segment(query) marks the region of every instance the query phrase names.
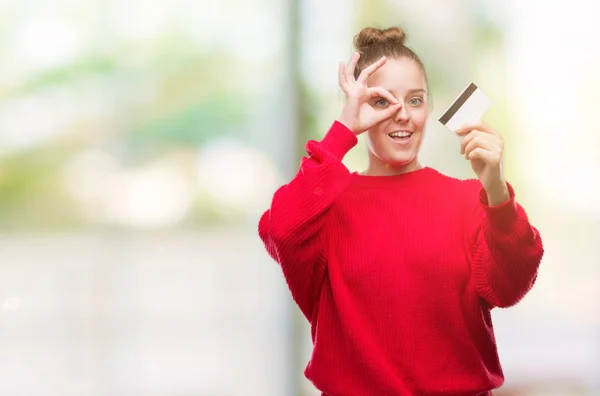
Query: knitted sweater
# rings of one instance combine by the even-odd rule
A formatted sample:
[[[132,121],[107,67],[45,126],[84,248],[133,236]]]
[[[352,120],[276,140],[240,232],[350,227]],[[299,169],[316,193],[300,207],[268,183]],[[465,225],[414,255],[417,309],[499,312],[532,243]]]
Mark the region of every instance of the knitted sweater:
[[[467,395],[485,395],[502,384],[504,379],[497,352],[490,311],[495,307],[509,307],[520,301],[533,285],[543,253],[539,232],[529,223],[525,210],[515,201],[513,188],[509,185],[510,200],[500,206],[488,207],[486,194],[478,180],[460,180],[446,176],[429,167],[394,176],[366,176],[350,172],[342,163],[343,156],[358,142],[356,136],[339,122],[335,122],[321,142],[309,141],[306,146],[308,157],[303,158],[298,173],[291,182],[276,191],[271,206],[260,219],[259,234],[268,252],[280,265],[294,300],[311,325],[313,353],[304,373],[323,394],[331,396]]]

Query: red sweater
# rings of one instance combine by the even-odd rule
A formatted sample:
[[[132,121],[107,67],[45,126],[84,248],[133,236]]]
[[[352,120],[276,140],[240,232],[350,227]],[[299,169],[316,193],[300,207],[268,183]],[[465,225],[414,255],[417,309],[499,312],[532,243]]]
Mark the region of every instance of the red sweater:
[[[275,192],[271,207],[260,219],[259,232],[269,254],[280,264],[293,298],[312,326],[313,354],[304,373],[324,395],[340,396],[459,395],[484,395],[504,382],[489,311],[494,307],[506,307],[516,304],[532,288],[543,253],[542,243],[538,231],[530,225],[524,209],[515,202],[513,189],[509,186],[511,200],[500,206],[488,207],[486,194],[478,180],[457,180],[428,167],[396,176],[365,176],[349,172],[341,161],[343,157],[357,142],[356,135],[336,121],[321,142],[309,141],[307,145],[308,158],[304,158],[295,179]]]

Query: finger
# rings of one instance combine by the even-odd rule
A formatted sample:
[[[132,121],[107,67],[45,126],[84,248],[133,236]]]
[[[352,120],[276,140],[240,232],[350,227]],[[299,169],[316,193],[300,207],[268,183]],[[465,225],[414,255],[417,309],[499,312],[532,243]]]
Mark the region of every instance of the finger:
[[[460,144],[461,148],[460,151],[462,155],[463,153],[464,155],[466,146],[475,138],[480,135],[484,133],[483,132],[476,130],[472,130],[467,134],[462,137],[461,140]]]
[[[402,104],[398,103],[399,104],[394,104],[383,110],[377,111],[375,118],[375,125],[376,125],[392,117],[399,111],[402,106]]]
[[[473,130],[478,130],[490,134],[494,135],[498,135],[494,128],[493,128],[488,124],[480,120],[477,121],[465,123],[455,131],[456,134],[461,135],[468,133]]]
[[[382,88],[378,87],[372,87],[368,89],[368,95],[369,99],[373,98],[374,97],[381,97],[387,100],[392,104],[397,104],[398,100],[388,91]]]
[[[484,149],[491,152],[497,153],[501,155],[502,150],[500,146],[495,141],[484,138],[480,136],[471,140],[471,141],[465,148],[464,152],[467,159],[469,159],[471,154],[475,149],[480,148]]]
[[[345,87],[347,84],[347,82],[345,72],[345,64],[342,62],[341,61],[339,65],[338,78],[338,83],[340,87],[345,93]]]
[[[480,147],[477,147],[470,153],[468,159],[472,161],[473,160],[480,160],[487,164],[493,164],[501,162],[501,157],[498,153],[486,150]]]
[[[477,130],[474,130],[462,138],[461,139],[461,149],[460,152],[464,155],[466,147],[470,144],[472,140],[477,139],[483,139],[488,140],[492,142],[501,149],[503,148],[503,142],[501,137]]]
[[[464,135],[472,131],[477,130],[482,130],[483,128],[481,124],[481,121],[471,121],[473,122],[468,122],[461,125],[455,132],[456,134],[460,135]]]
[[[346,79],[348,83],[355,81],[354,76],[354,72],[356,68],[356,66],[360,57],[360,53],[359,52],[355,52],[353,56],[346,69],[345,73]]]
[[[379,60],[362,70],[357,80],[357,82],[365,83],[367,80],[373,73],[387,62],[387,58],[384,56],[379,59]]]

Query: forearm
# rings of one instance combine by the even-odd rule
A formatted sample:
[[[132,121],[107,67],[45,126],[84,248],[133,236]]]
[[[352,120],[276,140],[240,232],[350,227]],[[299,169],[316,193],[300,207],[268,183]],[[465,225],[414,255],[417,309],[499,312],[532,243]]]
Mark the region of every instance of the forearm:
[[[350,173],[341,161],[345,153],[356,144],[356,138],[349,130],[339,123],[335,123],[321,142],[307,142],[308,158],[303,158],[299,171],[291,182],[277,190],[273,197],[271,206],[262,216],[259,222],[258,231],[267,251],[274,260],[280,264],[292,295],[306,317],[310,320],[320,284],[325,272],[326,264],[323,230],[327,225],[329,212],[335,201],[350,183]]]
[[[301,245],[315,233],[319,230],[323,222],[322,217],[332,204],[348,185],[350,180],[350,173],[341,161],[348,150],[355,145],[357,140],[353,133],[336,121],[321,142],[309,141],[306,146],[308,158],[303,158],[299,169],[295,177],[287,184],[278,189],[274,195],[268,215],[268,221],[263,222],[262,232],[270,234],[272,239],[284,241],[288,244]]]
[[[543,255],[543,246],[539,232],[531,225],[523,208],[515,202],[514,193],[508,184],[509,199],[499,205],[493,207],[486,199],[482,199],[485,216],[480,230],[477,237],[473,268],[473,273],[479,293],[493,306],[505,307],[513,305],[520,301],[531,288],[536,279],[540,262]]]

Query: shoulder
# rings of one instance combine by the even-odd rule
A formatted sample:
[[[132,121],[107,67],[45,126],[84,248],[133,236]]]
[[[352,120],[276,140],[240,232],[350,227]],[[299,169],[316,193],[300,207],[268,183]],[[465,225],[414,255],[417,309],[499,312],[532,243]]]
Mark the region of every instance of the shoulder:
[[[436,170],[435,172],[438,174],[437,178],[438,188],[448,196],[452,196],[459,202],[462,204],[471,205],[475,204],[479,201],[482,188],[481,182],[478,179],[474,178],[461,179],[456,177],[451,176]]]
[[[455,189],[459,191],[469,191],[478,190],[482,187],[480,182],[478,179],[474,178],[461,179],[453,176],[451,176],[438,170],[433,170],[437,175],[437,179],[442,182],[445,187],[448,188]]]

